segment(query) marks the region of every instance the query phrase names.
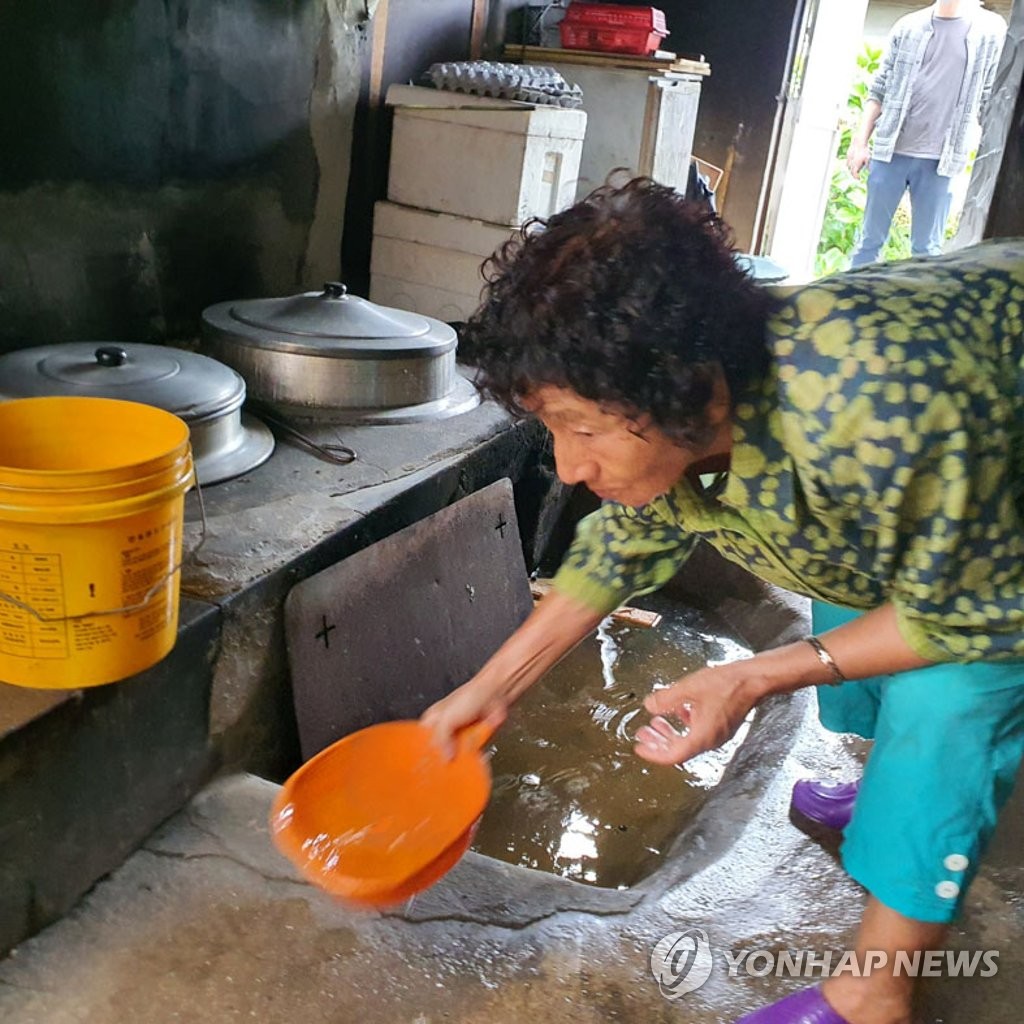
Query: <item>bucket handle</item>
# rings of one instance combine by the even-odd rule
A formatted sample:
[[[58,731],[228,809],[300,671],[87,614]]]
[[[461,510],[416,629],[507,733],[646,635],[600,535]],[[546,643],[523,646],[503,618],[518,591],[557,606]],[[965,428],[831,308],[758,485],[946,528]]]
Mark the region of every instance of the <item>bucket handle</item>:
[[[207,518],[202,491],[193,459],[192,464],[192,479],[195,489],[201,517],[201,528],[198,542],[175,566],[148,589],[141,600],[133,604],[107,610],[86,612],[77,615],[49,617],[43,615],[29,605],[12,595],[0,590],[0,600],[30,614],[42,623],[57,623],[112,615],[129,614],[146,608],[159,591],[171,581],[176,573],[194,560],[207,539]],[[192,453],[189,445],[190,458]]]

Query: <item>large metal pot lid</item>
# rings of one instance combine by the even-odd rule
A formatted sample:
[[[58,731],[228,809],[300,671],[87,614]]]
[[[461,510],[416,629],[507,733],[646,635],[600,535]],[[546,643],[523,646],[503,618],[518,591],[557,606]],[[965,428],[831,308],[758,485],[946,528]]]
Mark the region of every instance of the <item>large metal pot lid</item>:
[[[179,416],[191,426],[208,418],[226,416],[241,406],[245,398],[245,382],[233,369],[209,357],[182,350],[140,343],[75,342],[17,350],[0,356],[0,397],[7,398],[46,396],[92,396],[128,400],[156,406]]]
[[[442,355],[455,349],[457,342],[455,331],[447,324],[426,316],[379,305],[348,293],[343,283],[327,282],[322,292],[309,292],[289,297],[225,302],[210,307],[202,313],[206,326],[229,336],[233,341],[257,347],[319,356],[379,359]]]
[[[274,450],[274,436],[262,422],[240,410],[246,394],[244,381],[234,370],[211,358],[186,351],[148,344],[85,342],[27,348],[0,356],[0,400],[42,396],[91,396],[135,401],[163,409],[180,417],[189,425],[197,475],[201,485],[210,485],[245,473],[265,462]]]

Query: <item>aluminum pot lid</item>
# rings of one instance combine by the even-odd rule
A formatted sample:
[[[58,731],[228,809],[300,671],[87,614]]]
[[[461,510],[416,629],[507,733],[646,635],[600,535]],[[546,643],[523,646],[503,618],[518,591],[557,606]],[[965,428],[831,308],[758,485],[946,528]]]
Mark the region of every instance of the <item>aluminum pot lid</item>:
[[[344,284],[328,281],[321,292],[309,292],[289,297],[225,302],[210,307],[202,313],[205,325],[246,344],[280,350],[327,356],[349,356],[355,358],[396,358],[411,355],[440,355],[455,349],[457,342],[455,331],[447,324],[423,315],[379,305],[361,297],[348,294]]]
[[[0,397],[11,398],[46,396],[88,396],[113,398],[153,405],[175,414],[191,424],[213,417],[226,416],[241,406],[245,398],[245,382],[233,369],[207,356],[168,347],[138,343],[76,342],[22,349],[0,356]]]

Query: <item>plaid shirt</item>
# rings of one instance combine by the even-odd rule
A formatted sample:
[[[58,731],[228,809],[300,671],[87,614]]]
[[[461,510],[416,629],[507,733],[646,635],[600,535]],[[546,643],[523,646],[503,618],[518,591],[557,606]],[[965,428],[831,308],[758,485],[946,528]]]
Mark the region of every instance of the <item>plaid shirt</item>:
[[[1005,21],[998,15],[970,2],[963,15],[971,20],[966,40],[967,62],[951,125],[947,131],[939,161],[938,174],[950,177],[960,173],[967,166],[970,130],[985,109],[990,98],[1001,51],[1007,30]],[[873,158],[884,162],[891,161],[910,103],[914,82],[933,32],[932,21],[935,6],[903,16],[894,26],[880,68],[869,90],[869,96],[883,107],[874,129]]]

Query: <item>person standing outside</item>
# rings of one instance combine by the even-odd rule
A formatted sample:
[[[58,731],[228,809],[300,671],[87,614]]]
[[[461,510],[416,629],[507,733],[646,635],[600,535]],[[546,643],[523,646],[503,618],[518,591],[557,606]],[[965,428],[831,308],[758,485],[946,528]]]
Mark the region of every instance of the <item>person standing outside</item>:
[[[990,99],[1007,25],[999,15],[984,9],[977,0],[939,0],[933,5],[900,18],[894,27],[878,72],[870,87],[863,120],[847,151],[847,168],[856,178],[870,161],[865,214],[860,240],[851,260],[853,269],[876,261],[887,238],[893,216],[905,191],[909,189],[911,206],[911,240],[913,256],[938,255],[941,251],[951,200],[952,180],[966,168],[972,131]],[[868,147],[873,135],[873,153]]]

